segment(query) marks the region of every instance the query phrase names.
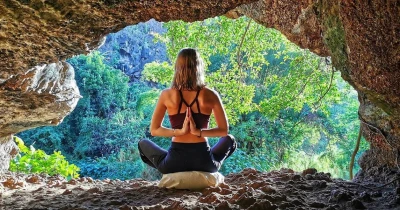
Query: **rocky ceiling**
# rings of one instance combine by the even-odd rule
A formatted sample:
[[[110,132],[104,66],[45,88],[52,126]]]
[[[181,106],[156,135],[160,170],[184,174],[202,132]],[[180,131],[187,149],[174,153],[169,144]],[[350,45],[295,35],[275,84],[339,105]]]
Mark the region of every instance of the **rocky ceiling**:
[[[375,171],[398,169],[400,141],[400,46],[399,42],[400,26],[399,2],[395,0],[350,1],[330,0],[220,0],[216,1],[178,0],[131,1],[127,0],[9,0],[0,2],[0,167],[7,168],[7,164],[13,149],[11,135],[30,128],[46,125],[57,125],[68,114],[72,111],[80,97],[74,78],[74,71],[65,59],[78,54],[87,53],[99,45],[103,37],[124,27],[154,18],[160,21],[177,20],[194,21],[225,14],[245,14],[264,26],[278,29],[292,41],[303,48],[307,48],[321,56],[331,56],[334,65],[341,74],[359,93],[360,106],[359,113],[364,137],[371,143],[371,149],[364,154],[360,161],[362,172],[358,174],[358,179],[369,179]]]

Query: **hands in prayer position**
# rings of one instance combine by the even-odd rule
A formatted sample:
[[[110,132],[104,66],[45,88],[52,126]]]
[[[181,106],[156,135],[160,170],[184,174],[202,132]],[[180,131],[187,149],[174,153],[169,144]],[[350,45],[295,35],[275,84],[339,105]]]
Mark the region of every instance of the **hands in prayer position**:
[[[184,121],[183,126],[181,130],[183,135],[190,133],[194,135],[200,136],[200,129],[197,129],[195,122],[191,113],[191,111],[190,107],[187,107],[186,112],[186,116]]]

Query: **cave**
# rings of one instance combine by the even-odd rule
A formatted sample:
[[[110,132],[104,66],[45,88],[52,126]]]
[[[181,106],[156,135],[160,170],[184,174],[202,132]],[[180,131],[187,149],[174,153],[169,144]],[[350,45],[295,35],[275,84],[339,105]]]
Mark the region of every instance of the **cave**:
[[[330,56],[334,67],[341,72],[341,77],[357,90],[360,104],[358,113],[363,137],[369,142],[370,147],[359,160],[361,168],[354,179],[354,186],[372,182],[394,187],[396,191],[377,201],[395,204],[385,207],[381,204],[367,205],[371,209],[395,208],[400,202],[400,193],[399,182],[395,182],[400,176],[399,164],[400,132],[400,76],[399,36],[400,31],[399,2],[393,0],[377,1],[337,1],[317,0],[305,1],[283,0],[250,0],[238,1],[232,0],[210,1],[112,1],[108,0],[96,1],[70,1],[12,0],[0,2],[0,163],[0,170],[7,171],[10,159],[18,152],[13,140],[13,134],[29,129],[46,125],[57,125],[74,109],[80,96],[74,77],[74,70],[65,60],[75,55],[88,53],[99,46],[108,33],[115,32],[126,26],[149,20],[153,18],[159,21],[182,20],[190,22],[216,16],[225,15],[233,18],[245,15],[266,27],[278,29],[292,42],[321,56]],[[259,199],[253,189],[259,189],[264,192],[278,191],[260,184],[264,180],[256,177],[264,177],[260,172],[249,170],[227,178],[238,183],[238,192],[249,192],[247,197],[237,198],[238,205],[221,201],[218,207],[222,209],[241,208],[264,209],[275,209],[279,207]],[[348,209],[360,207],[360,199],[352,199],[351,192],[337,190],[331,192],[330,198],[337,201],[346,200],[348,204],[323,205],[317,202],[312,202],[302,208]],[[151,185],[148,190],[139,190],[138,195],[152,192],[172,197],[162,206],[155,201],[144,203],[154,209],[192,209],[176,201],[176,197],[183,196],[184,192],[158,191]],[[318,196],[318,187],[331,178],[323,174],[306,171],[301,176],[314,180],[310,195]],[[280,181],[277,186],[288,186],[286,182],[301,179],[288,169],[269,173],[266,177],[277,177]],[[224,194],[230,186],[214,189],[207,189],[203,197],[195,192],[189,195],[200,197],[207,204],[219,199],[212,198],[215,193]],[[252,190],[240,185],[245,179],[253,180]],[[297,207],[296,203],[293,199],[287,207],[280,205],[281,209]],[[144,182],[129,183],[138,187],[150,185]],[[277,196],[272,199],[282,203],[286,198]],[[121,202],[109,206],[123,206]],[[365,194],[359,197],[369,200]],[[206,205],[198,209],[211,207]],[[329,197],[320,199],[328,201]]]

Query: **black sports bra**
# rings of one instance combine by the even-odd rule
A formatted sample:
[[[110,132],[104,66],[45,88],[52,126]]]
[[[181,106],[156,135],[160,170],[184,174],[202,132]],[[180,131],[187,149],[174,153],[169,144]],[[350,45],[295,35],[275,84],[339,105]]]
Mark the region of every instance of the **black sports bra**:
[[[191,107],[195,102],[197,104],[198,112],[199,113],[196,113],[192,112],[192,116],[196,124],[197,129],[198,128],[208,128],[209,121],[210,117],[210,115],[203,114],[200,112],[200,108],[198,100],[198,97],[200,90],[197,91],[196,95],[194,100],[189,104],[184,100],[181,90],[179,90],[181,100],[179,105],[178,112],[177,114],[172,115],[168,115],[169,117],[172,128],[177,129],[183,128],[182,127],[186,116],[186,112],[182,113],[180,113],[180,111],[182,107],[182,102],[183,104],[184,102],[187,107]]]

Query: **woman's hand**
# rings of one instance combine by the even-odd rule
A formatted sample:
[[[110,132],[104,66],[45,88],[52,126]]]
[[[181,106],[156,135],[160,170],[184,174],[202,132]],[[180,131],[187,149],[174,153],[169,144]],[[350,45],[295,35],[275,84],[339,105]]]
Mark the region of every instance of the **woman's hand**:
[[[189,122],[190,126],[190,133],[194,135],[199,136],[200,130],[201,129],[197,129],[195,122],[192,116],[190,108],[189,107],[187,112],[190,113],[189,116],[190,124]]]
[[[188,107],[186,111],[186,116],[183,124],[182,129],[180,129],[179,135],[184,135],[190,132],[190,110]]]

